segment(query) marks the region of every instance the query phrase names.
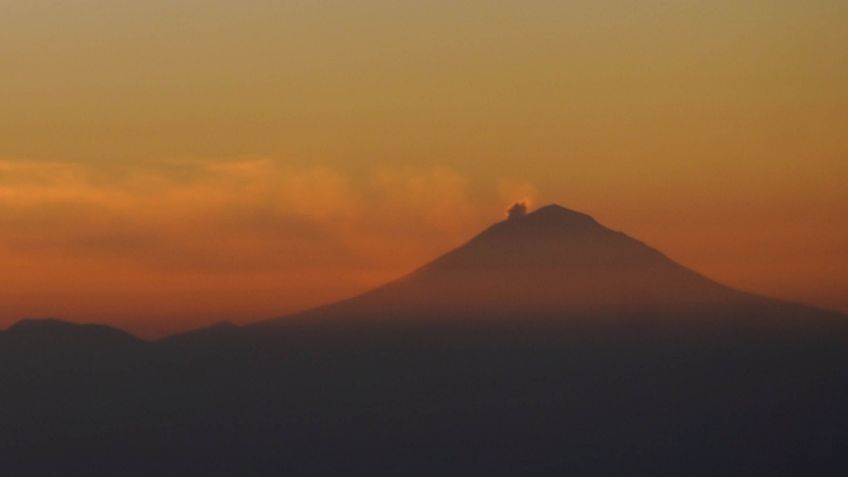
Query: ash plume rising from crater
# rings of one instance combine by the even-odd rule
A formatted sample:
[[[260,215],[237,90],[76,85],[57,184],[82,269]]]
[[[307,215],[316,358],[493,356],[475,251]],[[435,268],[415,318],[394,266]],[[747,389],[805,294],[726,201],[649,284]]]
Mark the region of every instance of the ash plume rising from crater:
[[[528,206],[526,202],[516,202],[506,212],[508,219],[520,218],[526,215],[528,210]]]

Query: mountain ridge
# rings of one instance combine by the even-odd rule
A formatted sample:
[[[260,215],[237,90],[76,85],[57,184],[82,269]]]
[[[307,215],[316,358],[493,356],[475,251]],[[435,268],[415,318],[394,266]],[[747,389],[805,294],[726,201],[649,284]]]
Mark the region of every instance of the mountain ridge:
[[[843,313],[767,297],[731,288],[678,263],[656,249],[620,231],[609,228],[588,215],[552,203],[531,212],[511,213],[507,219],[493,224],[458,247],[400,277],[357,296],[302,311],[241,326],[219,323],[169,335],[151,342],[172,343],[225,339],[229,335],[247,334],[252,330],[305,324],[342,323],[351,326],[368,322],[443,324],[493,324],[501,322],[620,323],[636,320],[684,324],[686,319],[701,323],[755,323],[759,325],[809,324],[801,318],[810,317],[823,323],[847,322]],[[0,342],[18,341],[69,344],[76,343],[109,343],[122,346],[150,342],[108,325],[81,324],[50,318],[21,320],[0,332]]]
[[[397,279],[357,296],[302,312],[265,321],[253,326],[270,326],[312,321],[416,321],[446,323],[462,319],[485,322],[510,321],[610,322],[687,320],[700,322],[745,320],[767,324],[771,316],[774,324],[805,315],[840,316],[824,310],[765,297],[731,288],[674,261],[661,252],[638,240],[601,224],[589,215],[552,204],[528,213],[511,211],[508,218],[492,225],[466,243]]]

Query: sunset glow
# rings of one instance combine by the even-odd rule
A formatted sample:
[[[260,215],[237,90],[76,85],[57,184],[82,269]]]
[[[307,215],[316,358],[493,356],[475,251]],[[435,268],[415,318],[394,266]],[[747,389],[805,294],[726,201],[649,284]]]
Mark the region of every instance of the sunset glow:
[[[643,240],[682,263],[736,288],[848,312],[848,33],[845,1],[577,2],[420,2],[369,0],[359,2],[111,1],[0,0],[0,327],[26,317],[58,317],[74,321],[110,323],[149,337],[219,321],[252,322],[357,294],[396,277],[465,242],[519,201],[535,207],[554,202],[592,215],[603,224]]]

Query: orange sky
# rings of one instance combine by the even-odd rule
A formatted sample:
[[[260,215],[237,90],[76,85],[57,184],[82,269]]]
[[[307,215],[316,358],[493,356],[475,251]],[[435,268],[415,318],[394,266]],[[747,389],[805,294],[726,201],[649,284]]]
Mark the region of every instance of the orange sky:
[[[113,323],[149,337],[217,320],[251,321],[361,292],[457,245],[500,216],[510,201],[524,198],[576,208],[663,250],[673,258],[726,283],[749,290],[848,311],[848,130],[848,4],[842,1],[592,1],[414,2],[382,0],[307,2],[209,0],[87,1],[0,0],[0,327],[30,315]]]

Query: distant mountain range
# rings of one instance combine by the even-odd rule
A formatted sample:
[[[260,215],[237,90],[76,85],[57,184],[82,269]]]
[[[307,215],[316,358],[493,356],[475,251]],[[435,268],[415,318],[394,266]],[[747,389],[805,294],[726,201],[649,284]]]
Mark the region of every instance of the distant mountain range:
[[[222,323],[149,342],[106,326],[73,324],[55,320],[25,320],[0,333],[0,473],[12,476],[335,476],[342,475],[577,476],[848,476],[848,319],[843,315],[732,290],[673,262],[659,252],[580,213],[549,205],[526,215],[520,208],[464,245],[404,277],[359,296],[297,314],[244,326]]]
[[[715,324],[743,326],[827,326],[848,323],[848,318],[839,313],[750,294],[724,286],[677,263],[642,242],[600,224],[590,216],[555,205],[548,205],[528,214],[511,214],[508,219],[493,225],[462,246],[407,275],[354,298],[247,326],[244,330],[283,328],[307,324],[356,326],[363,324],[428,325],[525,323],[574,325],[583,324],[664,324],[676,326]],[[85,341],[129,345],[136,341],[128,334],[105,326],[75,325],[55,319],[35,320],[23,320],[0,335],[4,340],[25,340],[33,345],[39,339],[47,347]],[[219,337],[242,329],[228,322],[164,338],[165,343]]]

